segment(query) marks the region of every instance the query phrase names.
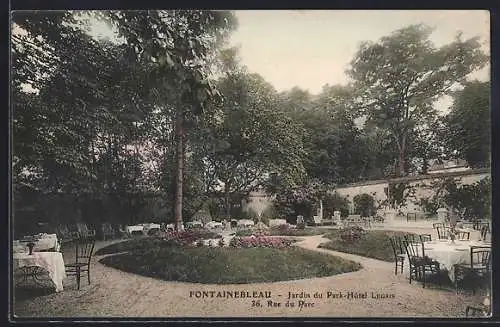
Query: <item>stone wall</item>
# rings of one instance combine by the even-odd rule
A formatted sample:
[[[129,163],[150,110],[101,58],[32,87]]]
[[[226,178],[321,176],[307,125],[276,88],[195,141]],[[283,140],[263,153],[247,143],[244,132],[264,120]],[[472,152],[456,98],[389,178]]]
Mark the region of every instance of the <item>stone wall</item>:
[[[470,170],[464,171],[458,171],[439,173],[435,173],[428,175],[414,176],[388,180],[378,180],[362,182],[339,187],[331,191],[347,198],[350,202],[351,211],[353,208],[353,198],[357,195],[365,193],[369,194],[374,197],[377,205],[379,205],[387,199],[384,189],[388,188],[389,183],[395,183],[408,182],[413,188],[414,192],[413,196],[407,198],[407,204],[399,209],[402,213],[411,212],[419,212],[423,211],[415,202],[424,197],[429,198],[433,196],[435,192],[435,188],[432,184],[438,183],[447,178],[453,177],[462,184],[472,184],[486,177],[491,176],[489,169],[482,169]],[[272,205],[273,196],[269,197],[265,192],[260,191],[251,193],[248,202],[242,201],[243,209],[248,211],[250,202],[250,207],[256,204],[260,209],[265,210]],[[385,210],[381,209],[381,213]]]
[[[491,176],[489,169],[477,169],[475,170],[459,171],[439,173],[435,173],[431,175],[414,176],[388,180],[384,180],[370,181],[346,185],[338,188],[331,192],[336,192],[340,195],[346,197],[350,202],[353,209],[353,198],[357,195],[365,193],[373,196],[377,204],[380,204],[387,199],[386,191],[390,183],[400,183],[405,182],[412,186],[413,192],[407,198],[406,205],[398,209],[403,213],[410,212],[416,212],[423,211],[416,203],[422,198],[430,198],[436,193],[436,185],[448,178],[453,178],[458,182],[462,184],[472,184],[484,178]]]

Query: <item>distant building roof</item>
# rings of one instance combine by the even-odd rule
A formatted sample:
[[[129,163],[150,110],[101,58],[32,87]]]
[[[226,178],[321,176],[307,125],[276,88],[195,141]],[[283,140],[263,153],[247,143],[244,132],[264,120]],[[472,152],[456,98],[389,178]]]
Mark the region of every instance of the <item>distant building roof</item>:
[[[428,172],[432,171],[443,170],[459,168],[464,168],[468,167],[468,165],[466,161],[462,159],[449,160],[445,160],[445,161],[437,159],[434,159],[429,161],[429,167]]]

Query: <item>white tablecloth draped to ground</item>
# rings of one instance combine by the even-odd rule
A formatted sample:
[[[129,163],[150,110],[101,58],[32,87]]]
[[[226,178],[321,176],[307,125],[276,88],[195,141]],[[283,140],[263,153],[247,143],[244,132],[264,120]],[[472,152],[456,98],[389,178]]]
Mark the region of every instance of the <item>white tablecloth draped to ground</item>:
[[[56,287],[56,292],[59,292],[63,290],[63,280],[66,276],[65,267],[63,258],[62,253],[58,252],[34,252],[31,256],[27,253],[13,253],[13,263],[14,269],[24,267],[31,266],[35,266],[40,267],[48,271],[49,276],[54,283]]]
[[[127,226],[126,229],[127,233],[130,234],[135,231],[138,231],[143,232],[144,230],[144,226],[140,225],[134,225],[132,226]]]
[[[491,244],[475,241],[455,241],[455,243],[451,243],[450,241],[433,241],[424,243],[424,251],[426,256],[439,262],[440,264],[440,269],[447,269],[450,280],[454,282],[454,264],[465,264],[470,263],[470,252],[472,246],[487,246]],[[409,264],[407,258],[405,259],[403,272],[408,276],[409,270]]]
[[[149,224],[144,224],[143,226],[145,231],[153,229],[160,229],[161,227],[161,225],[160,224],[152,223],[147,223]]]

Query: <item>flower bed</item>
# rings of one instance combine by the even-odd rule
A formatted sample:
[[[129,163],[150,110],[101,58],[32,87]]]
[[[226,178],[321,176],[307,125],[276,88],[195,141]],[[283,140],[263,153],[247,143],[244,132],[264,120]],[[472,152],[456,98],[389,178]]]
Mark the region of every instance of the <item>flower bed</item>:
[[[180,231],[178,232],[173,231],[167,232],[159,232],[156,236],[142,238],[132,239],[112,244],[109,245],[96,251],[96,255],[102,255],[120,252],[126,252],[143,248],[146,249],[158,247],[158,248],[169,247],[191,247],[195,245],[197,241],[211,239],[220,239],[222,236],[216,233],[210,231],[193,229],[195,230]]]
[[[294,240],[277,237],[267,236],[252,236],[248,237],[234,237],[230,242],[229,246],[233,247],[242,248],[260,247],[275,248],[285,248],[290,246],[294,241]]]
[[[242,237],[255,235],[253,236],[266,236],[270,235],[270,231],[268,230],[259,230],[261,231],[250,229],[241,229],[243,230],[238,230],[235,234],[235,236]]]
[[[181,231],[172,231],[164,233],[161,237],[164,241],[170,245],[175,246],[191,246],[196,245],[197,242],[201,240],[214,239],[220,239],[222,236],[216,233],[209,231],[197,229]]]

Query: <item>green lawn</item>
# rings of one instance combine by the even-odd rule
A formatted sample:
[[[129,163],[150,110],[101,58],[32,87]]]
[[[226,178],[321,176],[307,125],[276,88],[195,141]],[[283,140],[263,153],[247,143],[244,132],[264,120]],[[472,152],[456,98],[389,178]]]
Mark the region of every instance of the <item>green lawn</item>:
[[[340,237],[340,232],[337,230],[329,233],[324,236],[332,240],[326,243],[320,244],[320,247],[333,250],[377,259],[390,262],[394,262],[394,254],[388,237],[398,235],[402,236],[409,233],[398,231],[371,230],[365,231],[365,234],[358,240],[352,243],[344,243]]]
[[[219,284],[269,282],[328,276],[355,271],[361,268],[360,264],[349,260],[296,247],[292,247],[285,249],[261,248],[234,248],[228,247],[220,248],[200,247],[188,248],[155,246],[153,247],[139,246],[129,252],[101,258],[100,262],[106,265],[129,272],[170,281],[176,281]]]

